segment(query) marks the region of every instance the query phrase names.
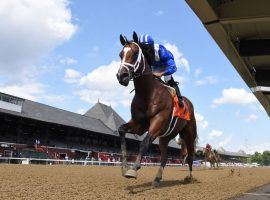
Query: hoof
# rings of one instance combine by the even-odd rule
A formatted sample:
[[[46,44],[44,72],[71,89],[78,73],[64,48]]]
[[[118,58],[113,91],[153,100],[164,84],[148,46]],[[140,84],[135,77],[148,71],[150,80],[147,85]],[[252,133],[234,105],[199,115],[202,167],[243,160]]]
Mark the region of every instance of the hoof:
[[[127,178],[135,178],[136,180],[137,176],[137,171],[133,170],[134,169],[131,169],[127,170],[127,171],[124,176]]]
[[[127,167],[122,167],[121,172],[122,172],[122,176],[126,177],[125,176],[126,172],[130,169]]]
[[[160,185],[160,180],[156,180],[152,182],[152,186],[155,187],[159,187]]]
[[[185,176],[184,183],[188,184],[189,183],[193,183],[194,181],[193,182],[193,177],[187,176],[186,178]]]

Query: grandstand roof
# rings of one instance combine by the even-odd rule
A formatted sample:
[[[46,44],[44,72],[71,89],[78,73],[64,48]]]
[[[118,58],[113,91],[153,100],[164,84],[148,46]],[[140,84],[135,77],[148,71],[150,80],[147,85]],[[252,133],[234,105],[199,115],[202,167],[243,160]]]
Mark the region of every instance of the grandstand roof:
[[[98,102],[90,109],[83,115],[86,116],[94,118],[99,119],[103,122],[111,129],[114,131],[117,131],[119,126],[125,122],[112,108],[111,106],[108,106],[99,102]]]
[[[98,132],[106,134],[113,134],[113,131],[102,122],[101,120],[85,116],[53,107],[39,103],[24,99],[23,101],[22,108],[21,112],[17,112],[6,109],[4,109],[0,107],[0,112],[18,116],[50,123],[59,124],[83,129],[95,132]]]
[[[270,33],[270,0],[261,0],[259,1],[249,0],[187,0],[186,1],[202,22],[204,26],[233,65],[234,67],[270,116]]]
[[[234,157],[249,157],[251,156],[245,153],[245,151],[241,150],[240,150],[237,152],[226,151],[224,148],[220,147],[217,149],[218,154],[223,155]]]

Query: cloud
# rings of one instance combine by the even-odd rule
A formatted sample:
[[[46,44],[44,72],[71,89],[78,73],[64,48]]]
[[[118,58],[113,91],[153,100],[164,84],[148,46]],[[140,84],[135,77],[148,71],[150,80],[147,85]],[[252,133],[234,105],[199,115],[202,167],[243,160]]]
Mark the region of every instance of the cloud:
[[[64,80],[65,82],[70,83],[78,83],[80,80],[81,76],[82,76],[80,72],[73,69],[66,69],[65,71]]]
[[[195,85],[200,86],[207,84],[216,84],[218,81],[216,77],[214,76],[207,76],[203,79],[195,81]]]
[[[196,112],[195,111],[195,116],[197,124],[202,128],[204,129],[208,127],[208,121],[206,121],[202,115]]]
[[[187,59],[183,57],[183,55],[179,50],[177,46],[174,44],[170,44],[172,43],[165,42],[164,45],[173,55],[175,60],[175,62],[178,68],[179,66],[184,68],[187,73],[191,72],[190,71],[190,68],[189,63]]]
[[[33,82],[34,83],[18,84],[14,84],[4,85],[0,86],[0,90],[1,92],[9,94],[23,98],[35,101],[39,98],[36,96],[39,96],[43,95],[45,91],[45,87],[44,85],[39,83]]]
[[[37,101],[41,101],[46,102],[52,104],[61,103],[70,99],[70,96],[62,95],[51,94],[46,91],[47,87],[46,85],[41,84],[37,82],[28,82],[30,83],[18,84],[12,84],[0,85],[0,92],[23,98],[28,100]]]
[[[44,1],[28,0],[2,0],[0,6],[0,17],[1,15],[0,25],[1,29],[0,34],[0,41],[1,45],[0,52],[0,73],[7,75],[15,79],[14,71],[16,71],[16,79],[32,67],[37,60],[41,58],[57,46],[70,39],[76,31],[77,27],[71,21],[71,13],[68,0],[48,0]]]
[[[71,81],[68,83],[77,84],[78,88],[74,93],[76,95],[83,101],[92,104],[96,103],[99,100],[106,104],[112,105],[114,107],[120,106],[129,107],[134,94],[130,94],[130,92],[133,88],[133,84],[131,81],[129,87],[124,87],[119,84],[117,80],[116,75],[120,65],[120,61],[112,61],[110,64],[97,67],[97,68],[87,74],[83,75],[78,79],[77,78],[81,73],[72,71],[70,74],[71,78],[75,74],[76,79],[73,81]]]
[[[233,136],[231,135],[227,137],[223,140],[224,141],[219,142],[217,148],[221,148],[220,147],[224,148],[231,140]]]
[[[79,109],[75,112],[82,115],[86,113],[86,110],[84,109]]]
[[[160,10],[156,12],[155,15],[159,16],[164,14],[164,11],[162,10]]]
[[[246,105],[256,102],[256,99],[252,93],[248,92],[242,88],[238,89],[239,88],[230,88],[228,89],[224,89],[222,92],[222,97],[217,98],[213,100],[212,105],[212,107],[215,107],[222,104],[231,104]]]
[[[210,137],[208,138],[212,138],[219,137],[224,134],[223,133],[223,132],[219,130],[215,130],[215,129],[211,131],[208,136]]]
[[[74,59],[69,57],[65,57],[65,58],[60,59],[59,63],[60,61],[60,65],[61,64],[68,66],[69,65],[76,64],[77,62],[78,61]]]
[[[202,68],[197,68],[196,70],[195,68],[194,76],[197,77],[202,73]]]
[[[254,114],[251,114],[251,115],[247,117],[245,121],[247,122],[256,121],[258,118],[258,116]]]

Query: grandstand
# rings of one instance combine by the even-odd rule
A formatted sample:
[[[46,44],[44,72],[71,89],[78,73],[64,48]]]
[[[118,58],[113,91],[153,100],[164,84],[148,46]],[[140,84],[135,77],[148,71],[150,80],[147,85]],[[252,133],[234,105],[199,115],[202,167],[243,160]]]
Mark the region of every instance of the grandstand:
[[[2,93],[0,93],[0,118],[1,122],[0,131],[0,156],[5,157],[16,156],[20,156],[28,149],[29,151],[44,152],[47,158],[62,159],[66,157],[76,159],[86,158],[87,156],[100,157],[104,160],[108,159],[108,155],[115,155],[119,161],[120,141],[117,129],[121,124],[125,122],[111,107],[98,102],[89,110],[83,115],[78,114],[63,110],[39,103]],[[127,144],[129,152],[134,153],[138,151],[139,143],[143,137],[136,137],[127,133]],[[170,141],[169,156],[179,158],[179,145],[174,141]],[[157,145],[157,141],[155,141],[148,156],[155,157],[160,153]],[[24,153],[24,155],[28,155],[40,157],[40,153],[34,154],[32,152],[28,154]],[[131,161],[134,158],[130,156]]]
[[[103,161],[120,161],[120,142],[117,127],[126,122],[109,106],[98,102],[83,115],[67,111],[11,95],[0,93],[0,119],[1,123],[0,130],[0,157],[23,157],[57,159],[70,159],[83,160],[90,157],[95,160],[100,159]],[[130,152],[129,161],[133,161],[139,149],[139,144],[144,136],[135,136],[131,134],[127,134],[127,144],[128,152]],[[169,144],[168,153],[168,163],[180,163],[180,147],[173,139]],[[144,158],[144,162],[160,162],[158,143],[156,139],[149,152]],[[236,157],[245,158],[247,155],[242,152],[233,155],[223,150],[219,152],[226,158]],[[195,156],[200,159],[202,154],[198,153]],[[198,152],[204,148],[197,147]]]

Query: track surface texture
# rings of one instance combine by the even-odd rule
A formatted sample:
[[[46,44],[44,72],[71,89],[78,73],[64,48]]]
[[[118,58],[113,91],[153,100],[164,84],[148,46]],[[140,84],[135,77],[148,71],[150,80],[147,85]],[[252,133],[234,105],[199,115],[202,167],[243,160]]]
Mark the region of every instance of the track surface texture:
[[[165,168],[163,178],[160,187],[156,188],[152,187],[152,181],[157,171],[158,167],[143,167],[138,173],[138,179],[127,179],[121,176],[121,172],[120,167],[96,166],[84,166],[60,165],[56,166],[34,165],[11,165],[1,164],[0,167],[1,174],[0,179],[0,199],[62,199],[68,200],[71,199],[126,199],[136,199],[140,200],[147,199],[162,199],[166,200],[173,199],[201,200],[205,199],[209,200],[228,199],[235,199],[253,188],[266,184],[270,182],[270,168],[229,168],[214,170],[199,168],[194,168],[194,176],[197,180],[192,183],[186,183],[184,180],[188,173],[187,167],[169,167]]]

